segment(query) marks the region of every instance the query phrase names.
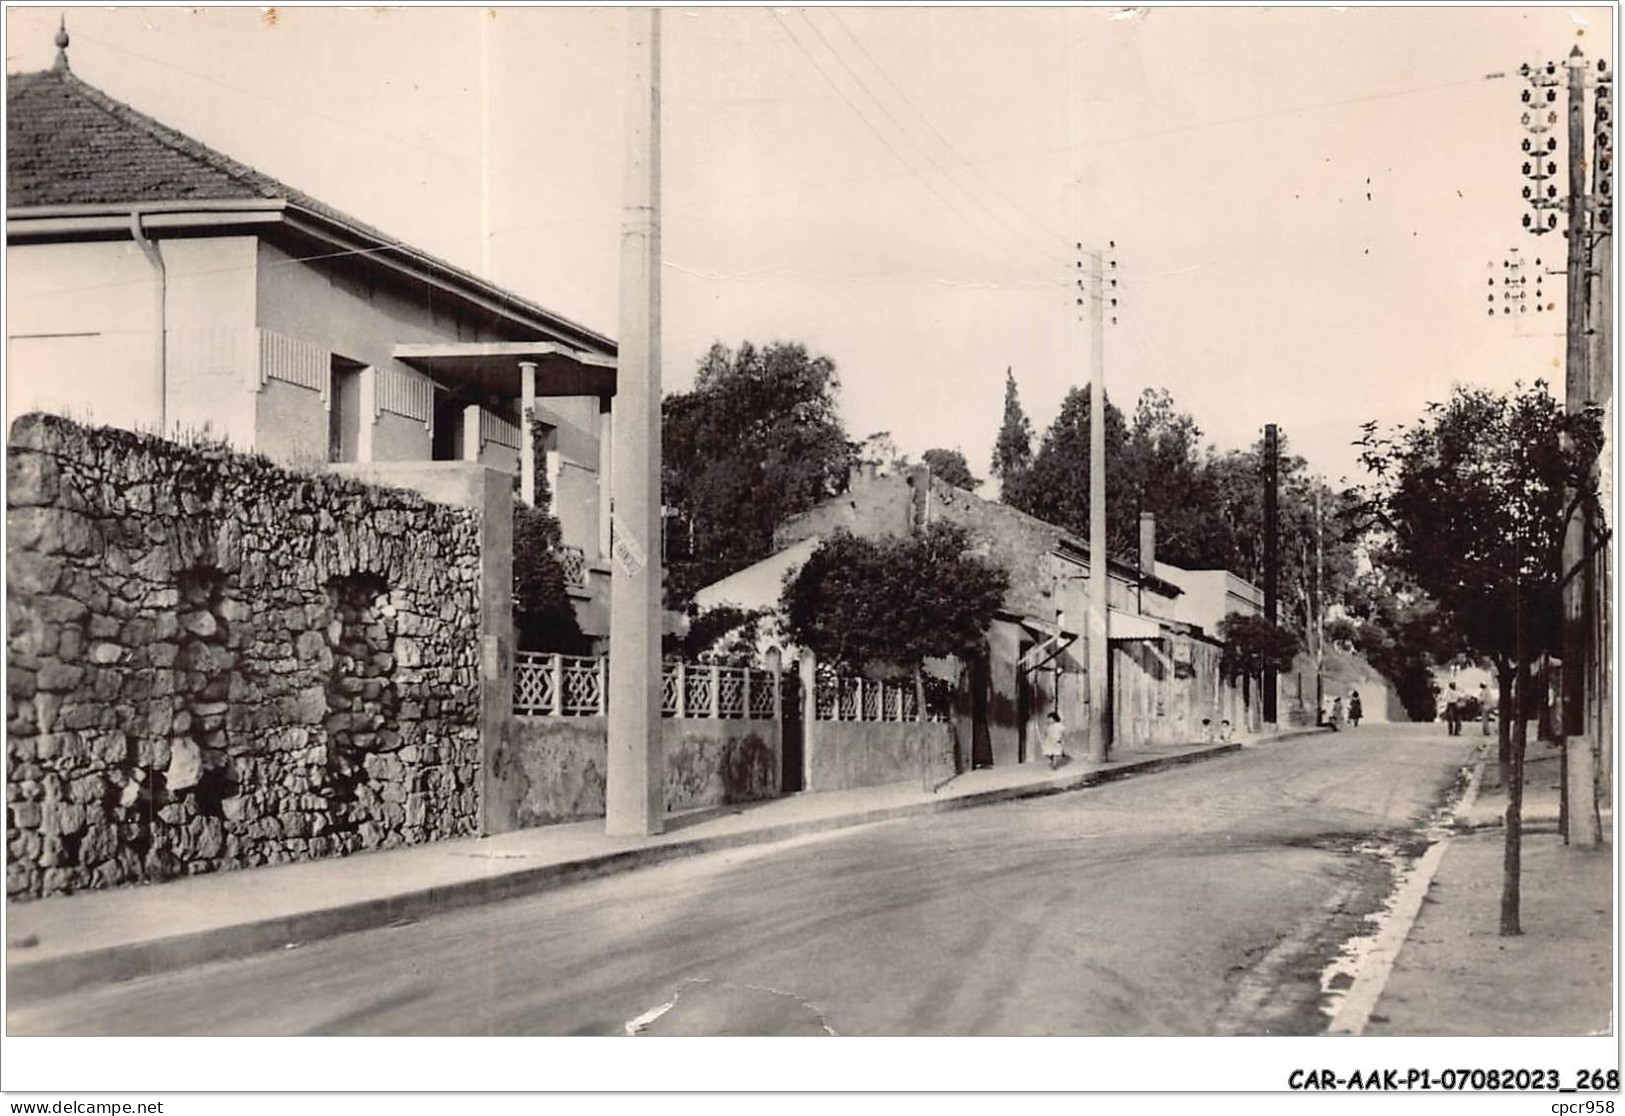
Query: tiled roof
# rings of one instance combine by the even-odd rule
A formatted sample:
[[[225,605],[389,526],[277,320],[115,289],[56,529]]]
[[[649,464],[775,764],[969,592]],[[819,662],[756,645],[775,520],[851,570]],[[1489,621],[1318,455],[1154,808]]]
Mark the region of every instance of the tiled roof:
[[[396,245],[399,241],[294,188],[233,159],[104,94],[64,69],[7,75],[7,211],[37,206],[279,198],[375,241]],[[492,293],[613,351],[610,339],[416,249],[401,245],[407,252],[475,289]]]
[[[44,205],[168,201],[198,199],[295,198],[297,192],[117,102],[63,70],[7,75],[7,208]]]

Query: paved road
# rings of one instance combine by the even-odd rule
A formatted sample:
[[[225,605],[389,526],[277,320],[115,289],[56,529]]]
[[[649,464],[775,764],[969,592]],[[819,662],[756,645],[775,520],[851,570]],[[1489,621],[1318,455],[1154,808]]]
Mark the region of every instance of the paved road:
[[[81,993],[12,1012],[12,1033],[127,1034],[811,1034],[906,1035],[1303,1033],[1319,1030],[1320,968],[1387,890],[1387,868],[1369,848],[1373,835],[1402,836],[1424,818],[1454,780],[1473,740],[1448,738],[1437,728],[1368,727],[1263,746],[1223,759],[1058,796],[888,823],[670,863],[525,899]]]

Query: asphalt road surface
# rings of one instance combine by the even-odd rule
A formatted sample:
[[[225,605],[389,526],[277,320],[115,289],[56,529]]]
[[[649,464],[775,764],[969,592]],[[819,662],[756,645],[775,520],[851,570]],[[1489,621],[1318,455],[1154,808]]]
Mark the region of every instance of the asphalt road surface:
[[[1390,876],[1376,846],[1409,840],[1456,780],[1473,738],[1448,738],[1439,726],[1369,726],[1262,746],[1232,756],[1068,794],[891,822],[670,863],[523,899],[88,991],[12,1011],[13,1034],[226,1035],[347,1034],[471,1035],[772,1034],[912,1035],[1314,1033],[1324,1028],[1319,972],[1387,893]]]

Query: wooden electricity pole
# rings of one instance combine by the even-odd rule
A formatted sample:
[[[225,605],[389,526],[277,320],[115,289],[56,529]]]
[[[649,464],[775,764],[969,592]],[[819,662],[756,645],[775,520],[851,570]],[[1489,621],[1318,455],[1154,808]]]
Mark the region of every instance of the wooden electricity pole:
[[[614,426],[613,525],[606,791],[606,834],[649,835],[662,832],[665,807],[661,699],[661,605],[663,557],[661,544],[660,191],[660,10],[629,7],[626,174],[624,183],[617,389]]]

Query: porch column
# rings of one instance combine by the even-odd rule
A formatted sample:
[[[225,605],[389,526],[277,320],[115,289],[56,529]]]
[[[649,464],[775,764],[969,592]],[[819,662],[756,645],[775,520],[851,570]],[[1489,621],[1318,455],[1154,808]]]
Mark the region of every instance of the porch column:
[[[534,506],[536,486],[532,421],[536,395],[536,376],[537,364],[533,361],[520,361],[519,365],[521,373],[521,410],[520,415],[521,437],[521,460],[520,465],[521,487],[521,498],[526,505]]]
[[[377,370],[370,365],[361,369],[359,375],[360,401],[360,417],[356,460],[361,463],[374,461],[374,430],[379,412],[377,404]]]
[[[471,404],[464,407],[462,414],[462,460],[466,462],[477,463],[482,449],[481,440],[482,408],[476,404]]]

